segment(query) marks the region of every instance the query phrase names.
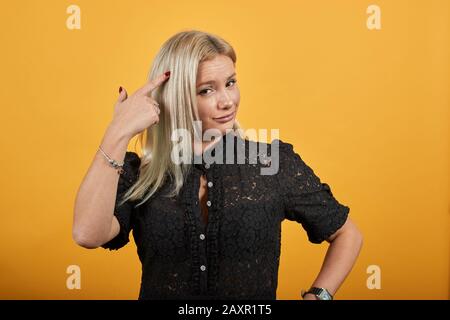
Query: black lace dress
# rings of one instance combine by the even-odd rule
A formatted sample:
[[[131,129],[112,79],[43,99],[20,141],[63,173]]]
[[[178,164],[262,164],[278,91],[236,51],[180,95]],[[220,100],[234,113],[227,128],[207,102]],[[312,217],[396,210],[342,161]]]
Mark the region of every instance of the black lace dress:
[[[223,143],[218,143],[211,148],[211,155],[232,156],[233,164],[204,162],[190,165],[191,170],[178,196],[173,198],[164,196],[171,188],[171,178],[146,202],[135,208],[137,202],[127,202],[118,207],[118,202],[127,189],[135,182],[139,174],[140,159],[136,153],[127,152],[125,158],[124,173],[120,176],[116,200],[115,214],[120,224],[120,233],[101,247],[112,250],[119,249],[129,242],[129,234],[132,230],[142,268],[142,274],[139,299],[276,299],[276,294],[280,253],[281,223],[285,219],[299,222],[306,231],[310,242],[321,243],[341,227],[347,219],[349,208],[341,204],[334,198],[329,186],[321,181],[294,150],[292,145],[277,139],[268,144],[244,140],[229,132],[222,137]],[[199,202],[200,176],[206,174],[207,189],[208,223],[204,222]],[[261,174],[262,170],[275,166],[277,161],[279,165],[277,174]],[[241,146],[245,151],[244,162],[235,156]],[[278,145],[278,162],[275,151],[270,162],[271,149]],[[259,149],[255,156],[250,150]]]

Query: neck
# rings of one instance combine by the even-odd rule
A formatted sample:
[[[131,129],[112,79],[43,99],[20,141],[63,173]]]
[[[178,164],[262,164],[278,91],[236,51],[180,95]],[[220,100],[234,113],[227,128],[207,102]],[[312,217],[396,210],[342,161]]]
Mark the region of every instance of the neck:
[[[223,134],[221,137],[217,137],[211,141],[204,140],[200,142],[201,141],[194,141],[194,151],[197,155],[198,154],[201,152],[202,154],[207,150],[211,148],[214,148],[215,145],[221,141],[226,134]],[[201,149],[201,151],[196,149]]]
[[[219,142],[219,141],[214,140],[212,141],[203,141],[202,144],[202,153],[204,153],[207,149],[212,148],[213,148],[215,144]]]

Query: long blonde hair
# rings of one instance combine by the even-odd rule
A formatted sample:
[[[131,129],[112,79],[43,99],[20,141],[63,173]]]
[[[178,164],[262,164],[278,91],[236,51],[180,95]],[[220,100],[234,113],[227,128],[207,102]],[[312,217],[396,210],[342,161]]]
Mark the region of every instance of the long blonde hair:
[[[138,135],[142,151],[139,178],[124,195],[120,204],[130,200],[134,201],[142,199],[138,206],[148,200],[163,184],[168,174],[173,178],[174,187],[167,196],[172,197],[178,194],[191,168],[187,163],[176,164],[170,159],[173,146],[171,139],[172,133],[176,130],[182,128],[191,134],[191,137],[202,136],[194,122],[200,120],[198,115],[196,95],[196,83],[198,68],[200,63],[214,58],[218,55],[226,55],[236,64],[236,55],[234,50],[228,42],[218,36],[205,32],[190,30],[177,33],[166,41],[162,46],[154,59],[149,76],[150,81],[167,70],[171,71],[170,80],[151,92],[151,97],[159,103],[161,111],[159,118],[159,123],[152,126]],[[191,142],[184,139],[176,144],[192,155],[193,147]],[[236,119],[233,128],[240,138],[245,138],[243,130]]]

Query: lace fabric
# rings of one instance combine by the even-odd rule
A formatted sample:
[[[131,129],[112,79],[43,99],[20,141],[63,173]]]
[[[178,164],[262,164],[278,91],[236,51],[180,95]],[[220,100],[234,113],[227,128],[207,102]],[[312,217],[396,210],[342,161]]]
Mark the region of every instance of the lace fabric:
[[[246,156],[244,163],[236,163],[236,152],[230,154],[235,164],[211,163],[192,164],[190,171],[178,196],[170,198],[166,196],[172,185],[170,177],[164,184],[147,202],[136,208],[134,202],[127,202],[119,207],[117,203],[124,193],[138,178],[140,161],[139,156],[132,152],[126,152],[124,168],[125,173],[119,177],[115,213],[120,225],[120,232],[116,237],[103,245],[105,249],[118,250],[129,242],[129,234],[132,230],[142,268],[141,287],[138,299],[260,299],[269,300],[276,299],[281,240],[281,224],[284,219],[298,222],[307,233],[309,241],[313,243],[322,243],[344,224],[350,209],[335,199],[328,184],[322,182],[294,151],[292,145],[277,139],[268,144],[245,140],[229,133],[223,136],[223,144],[217,144],[212,149],[212,155],[228,157],[231,152],[226,147],[231,142],[235,152],[240,144],[248,155],[254,146],[258,152],[258,159],[267,158],[275,145],[279,147],[279,168],[277,174],[263,176],[260,169],[268,167],[267,161],[250,161],[251,156]],[[199,203],[200,176],[204,174],[207,180],[208,222],[204,223]]]

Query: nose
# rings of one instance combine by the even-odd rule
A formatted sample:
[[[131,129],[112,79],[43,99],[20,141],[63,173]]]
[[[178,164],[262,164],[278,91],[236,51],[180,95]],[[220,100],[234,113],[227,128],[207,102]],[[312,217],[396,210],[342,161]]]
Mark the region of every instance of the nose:
[[[221,98],[218,105],[220,109],[228,109],[232,108],[233,104],[233,102],[228,93],[224,92],[221,96]]]

